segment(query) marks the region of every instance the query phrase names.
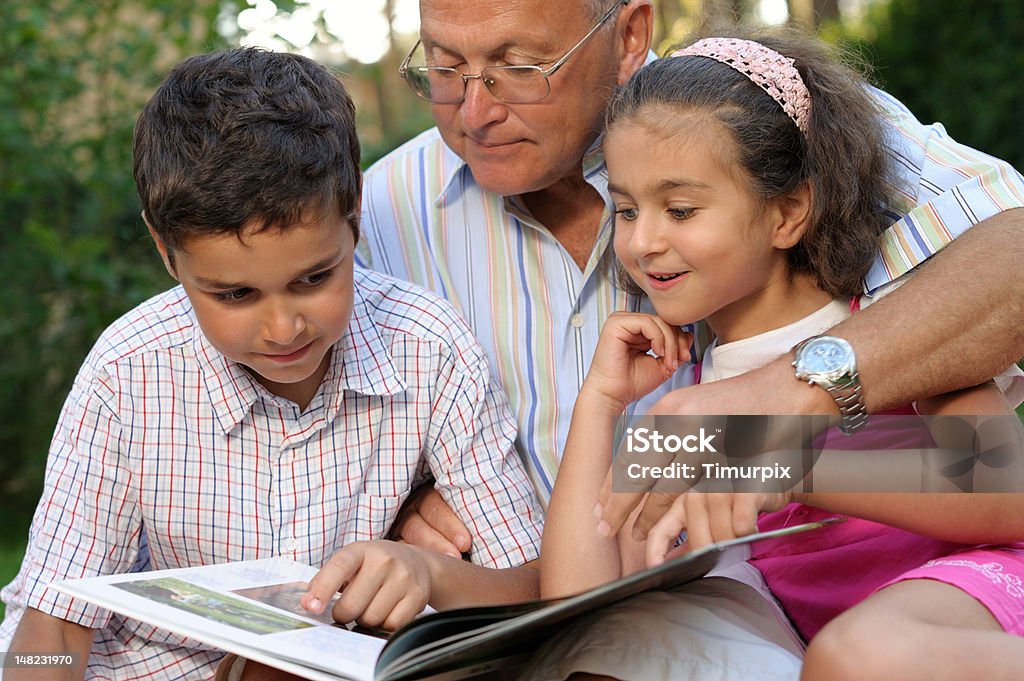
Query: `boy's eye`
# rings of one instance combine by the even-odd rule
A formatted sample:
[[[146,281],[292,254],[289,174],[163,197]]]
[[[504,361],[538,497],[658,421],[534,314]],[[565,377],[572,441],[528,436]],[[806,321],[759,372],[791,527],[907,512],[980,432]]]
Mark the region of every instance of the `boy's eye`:
[[[311,286],[316,286],[325,282],[332,274],[333,270],[328,270],[319,272],[312,274],[306,275],[297,280],[300,285]]]
[[[630,221],[635,220],[638,214],[637,208],[626,207],[628,208],[621,208],[616,210],[615,214],[625,220]]]
[[[214,295],[217,300],[227,303],[235,303],[243,301],[248,298],[252,290],[247,288],[240,288],[216,293]]]
[[[672,218],[678,220],[685,220],[694,214],[694,208],[670,208],[666,210]]]

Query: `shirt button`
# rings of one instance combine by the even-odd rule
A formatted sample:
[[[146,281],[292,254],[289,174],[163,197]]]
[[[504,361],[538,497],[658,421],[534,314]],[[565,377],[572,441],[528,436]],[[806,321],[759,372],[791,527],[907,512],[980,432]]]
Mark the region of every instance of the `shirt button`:
[[[571,325],[575,328],[581,328],[584,324],[584,318],[582,314],[574,314],[570,319]]]
[[[298,548],[298,543],[296,539],[292,538],[285,542],[285,550],[291,552],[295,552]]]

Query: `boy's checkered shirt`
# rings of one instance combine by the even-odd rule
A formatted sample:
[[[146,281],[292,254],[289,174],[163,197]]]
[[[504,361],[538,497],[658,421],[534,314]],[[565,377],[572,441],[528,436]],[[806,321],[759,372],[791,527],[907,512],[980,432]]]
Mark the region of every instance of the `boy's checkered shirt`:
[[[431,473],[448,504],[458,511],[474,535],[472,561],[499,569],[532,560],[538,556],[542,516],[513,444],[517,429],[505,398],[490,375],[486,357],[450,304],[415,286],[356,268],[354,308],[348,330],[336,347],[324,383],[306,410],[269,393],[242,368],[216,352],[201,332],[180,286],[147,301],[108,327],[83,365],[66,402],[51,447],[45,484],[21,572],[3,592],[8,614],[0,630],[0,650],[6,649],[25,605],[98,630],[86,678],[211,679],[218,654],[183,639],[73,600],[45,587],[56,580],[145,569],[171,568],[282,555],[316,566],[347,542],[384,537],[410,489]]]

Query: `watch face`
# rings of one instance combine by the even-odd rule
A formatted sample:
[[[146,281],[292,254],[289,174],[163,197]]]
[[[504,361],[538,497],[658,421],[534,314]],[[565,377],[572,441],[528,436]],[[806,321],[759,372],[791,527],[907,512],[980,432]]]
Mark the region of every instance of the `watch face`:
[[[804,370],[811,373],[829,373],[844,368],[847,364],[849,353],[846,344],[830,338],[819,338],[805,346],[801,359],[801,363]]]

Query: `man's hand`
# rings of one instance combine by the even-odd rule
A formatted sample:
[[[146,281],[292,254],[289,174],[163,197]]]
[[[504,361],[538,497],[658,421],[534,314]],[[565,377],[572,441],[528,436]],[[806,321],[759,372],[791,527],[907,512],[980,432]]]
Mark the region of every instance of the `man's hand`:
[[[432,485],[427,484],[414,491],[402,506],[388,536],[394,540],[403,542],[436,552],[459,558],[471,548],[471,533],[459,517],[446,503],[438,491]]]

